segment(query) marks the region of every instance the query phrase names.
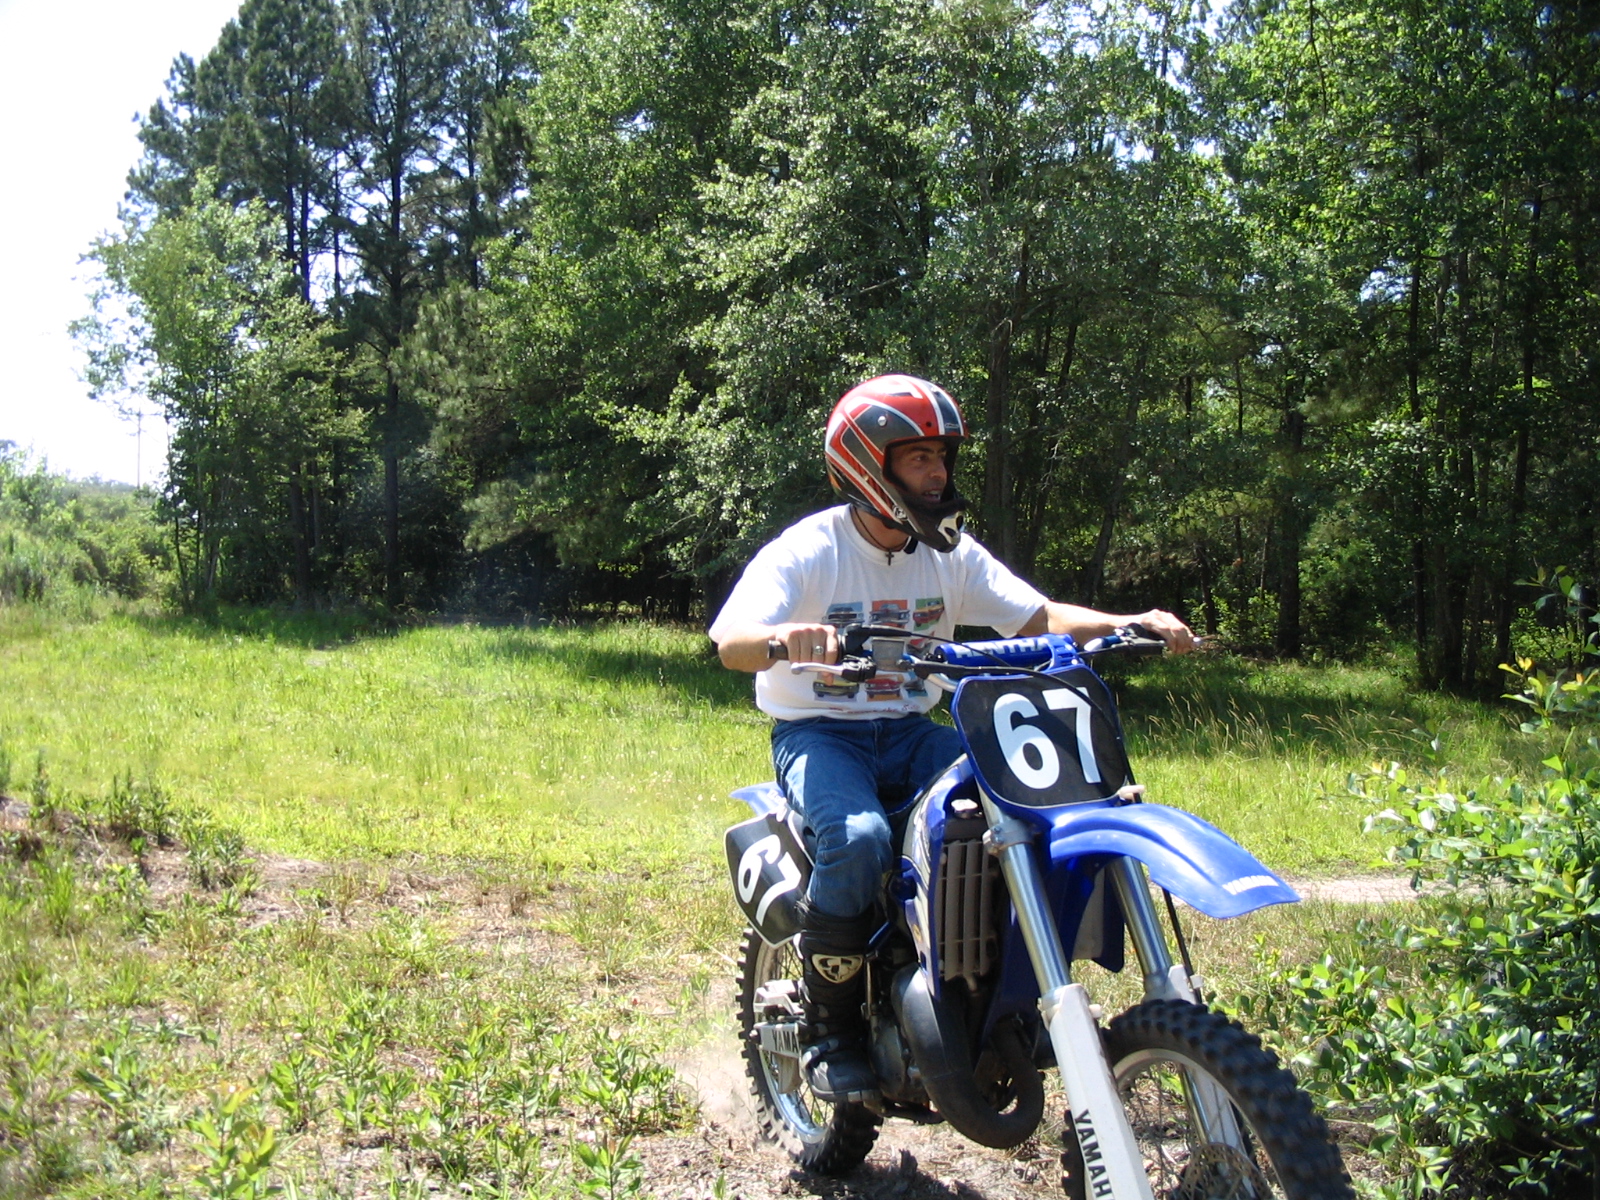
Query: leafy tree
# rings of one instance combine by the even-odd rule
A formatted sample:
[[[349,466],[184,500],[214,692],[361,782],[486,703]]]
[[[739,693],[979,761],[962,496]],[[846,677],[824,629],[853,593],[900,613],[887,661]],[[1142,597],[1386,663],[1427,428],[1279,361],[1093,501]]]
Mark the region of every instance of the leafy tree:
[[[218,595],[224,557],[240,557],[270,524],[292,543],[295,592],[308,600],[311,588],[309,554],[299,535],[291,486],[303,464],[327,452],[334,439],[359,432],[338,416],[332,383],[336,365],[310,308],[300,298],[286,263],[270,249],[272,218],[258,202],[237,209],[211,192],[212,176],[201,173],[193,204],[146,224],[132,219],[121,235],[99,240],[92,255],[105,276],[92,314],[74,327],[87,352],[89,380],[97,396],[135,389],[159,403],[172,431],[162,506],[171,527],[182,600],[188,606],[202,606]],[[262,517],[281,514],[287,506],[290,521]],[[257,560],[282,560],[269,550]]]
[[[382,365],[381,399],[377,407],[379,448],[383,466],[383,572],[385,597],[392,606],[402,603],[400,462],[422,439],[417,412],[404,403],[394,356],[413,325],[425,281],[422,273],[429,243],[439,231],[439,163],[447,128],[449,90],[463,50],[465,12],[457,0],[349,0],[345,8],[346,36],[357,85],[351,113],[357,167],[350,191],[361,218],[350,225],[350,234],[368,289],[350,296],[346,315],[353,332],[370,346]]]

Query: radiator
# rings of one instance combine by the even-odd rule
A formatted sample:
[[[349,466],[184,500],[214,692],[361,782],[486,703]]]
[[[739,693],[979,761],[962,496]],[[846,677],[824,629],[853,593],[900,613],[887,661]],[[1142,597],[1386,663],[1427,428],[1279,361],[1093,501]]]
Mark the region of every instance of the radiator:
[[[989,854],[981,839],[986,824],[980,819],[968,821],[949,821],[946,826],[946,840],[933,897],[933,911],[937,922],[940,971],[942,980],[965,979],[970,989],[996,965],[999,950],[995,909],[1005,901],[997,859]]]

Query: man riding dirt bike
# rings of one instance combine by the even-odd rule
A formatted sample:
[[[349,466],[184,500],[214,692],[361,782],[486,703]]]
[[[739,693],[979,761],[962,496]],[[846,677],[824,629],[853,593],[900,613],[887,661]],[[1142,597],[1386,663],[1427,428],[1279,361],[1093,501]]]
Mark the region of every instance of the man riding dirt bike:
[[[958,625],[991,626],[1003,635],[1066,634],[1081,642],[1136,623],[1179,654],[1194,648],[1186,623],[1164,610],[1118,615],[1048,600],[961,530],[965,501],[954,484],[957,456],[969,433],[959,407],[942,388],[909,375],[885,375],[865,381],[840,398],[826,425],[825,456],[829,481],[846,503],[805,518],[784,531],[753,557],[709,631],[725,667],[756,673],[756,704],[776,719],[771,741],[777,782],[791,810],[800,816],[814,868],[798,910],[802,986],[801,1065],[810,1091],[823,1103],[863,1103],[877,1092],[862,1009],[863,968],[882,880],[897,858],[883,800],[896,804],[915,795],[964,752],[957,731],[928,718],[938,694],[913,673],[882,672],[860,683],[825,672],[771,671],[777,662],[838,664],[841,626],[897,627],[914,635],[949,640]]]

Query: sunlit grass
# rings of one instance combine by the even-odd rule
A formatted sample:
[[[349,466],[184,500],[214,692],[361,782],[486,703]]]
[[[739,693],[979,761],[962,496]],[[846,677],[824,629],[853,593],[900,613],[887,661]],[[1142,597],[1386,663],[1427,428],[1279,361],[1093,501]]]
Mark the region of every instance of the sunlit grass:
[[[92,624],[44,624],[14,610],[0,610],[0,730],[18,775],[41,750],[57,788],[98,791],[115,772],[159,779],[179,798],[204,804],[243,830],[255,846],[292,855],[344,857],[408,854],[533,862],[558,870],[683,846],[706,845],[733,810],[727,791],[766,774],[763,723],[743,699],[743,686],[709,661],[702,636],[639,623],[601,628],[427,628],[318,646],[278,637],[222,633],[197,625],[115,619]]]
[[[0,611],[0,732],[18,792],[40,751],[58,790],[98,792],[119,772],[159,781],[179,800],[205,805],[262,849],[318,859],[407,855],[508,861],[549,871],[655,869],[714,861],[721,828],[741,812],[727,792],[770,775],[765,719],[750,704],[748,679],[721,670],[698,631],[635,623],[580,627],[435,627],[356,637],[328,620],[240,618],[222,626],[127,616],[80,624],[14,607]],[[1442,728],[1453,760],[1472,773],[1528,767],[1506,717],[1477,704],[1407,691],[1397,672],[1376,667],[1255,666],[1234,660],[1195,658],[1154,663],[1118,678],[1135,769],[1154,799],[1191,810],[1222,826],[1279,870],[1323,872],[1368,866],[1380,850],[1359,833],[1365,803],[1342,795],[1345,775],[1382,758],[1416,759],[1424,742],[1412,731],[1428,722]]]
[[[1315,873],[1370,868],[1384,847],[1360,832],[1371,803],[1345,792],[1348,775],[1391,760],[1413,765],[1426,760],[1432,735],[1440,736],[1456,777],[1467,781],[1493,773],[1525,773],[1536,769],[1537,751],[1518,733],[1507,712],[1467,700],[1409,689],[1398,667],[1250,663],[1232,658],[1153,661],[1114,682],[1121,697],[1132,762],[1151,799],[1191,811],[1224,828],[1276,870]]]

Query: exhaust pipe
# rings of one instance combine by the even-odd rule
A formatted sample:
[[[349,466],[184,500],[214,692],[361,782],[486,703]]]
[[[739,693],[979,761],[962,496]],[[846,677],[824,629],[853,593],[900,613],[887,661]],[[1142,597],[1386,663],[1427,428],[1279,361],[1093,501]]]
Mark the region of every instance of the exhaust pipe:
[[[913,963],[899,970],[892,984],[892,1003],[923,1085],[941,1116],[957,1131],[977,1143],[996,1149],[1009,1149],[1021,1144],[1036,1130],[1045,1108],[1043,1081],[1012,1026],[1002,1026],[995,1030],[993,1045],[1010,1077],[1015,1097],[1010,1109],[1000,1112],[981,1094],[974,1076],[974,1057],[968,1042],[961,1002],[948,989],[942,1001],[934,999],[926,973]]]

